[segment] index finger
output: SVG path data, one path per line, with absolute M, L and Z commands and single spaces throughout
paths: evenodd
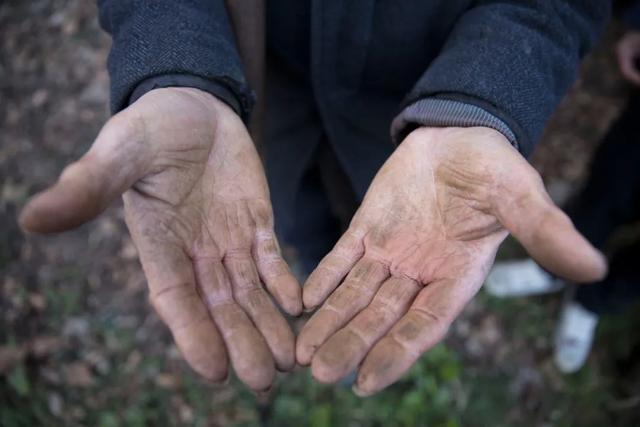
M 351 230 L 347 230 L 338 241 L 330 253 L 325 256 L 308 278 L 303 289 L 303 302 L 305 309 L 312 310 L 322 303 L 337 286 L 362 256 L 364 253 L 364 246 L 362 241 L 362 237 Z

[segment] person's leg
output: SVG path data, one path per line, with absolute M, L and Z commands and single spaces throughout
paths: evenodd
M 339 223 L 333 216 L 323 185 L 318 166 L 318 154 L 321 147 L 327 145 L 322 122 L 313 99 L 311 88 L 296 73 L 292 72 L 275 57 L 270 56 L 268 60 L 267 75 L 267 109 L 266 113 L 264 159 L 274 213 L 276 231 L 281 243 L 292 248 L 295 255 L 289 261 L 293 262 L 292 268 L 298 273 L 299 278 L 303 279 L 332 247 L 340 232 Z
M 341 234 L 346 231 L 352 218 L 359 206 L 361 201 L 357 195 L 349 179 L 337 157 L 332 147 L 328 144 L 324 144 L 319 148 L 318 157 L 319 172 L 329 203 L 333 216 L 339 221 Z
M 594 246 L 603 249 L 615 229 L 621 225 L 630 223 L 640 218 L 640 97 L 636 95 L 630 101 L 626 110 L 610 129 L 594 157 L 586 185 L 569 206 L 567 212 L 577 228 Z M 562 372 L 574 372 L 582 367 L 590 352 L 599 315 L 621 311 L 640 296 L 640 268 L 638 261 L 640 254 L 640 243 L 615 253 L 611 260 L 609 274 L 605 279 L 597 283 L 580 285 L 571 289 L 562 310 L 555 340 L 555 363 Z
M 340 220 L 336 217 L 332 209 L 323 184 L 318 163 L 318 156 L 315 154 L 302 178 L 295 194 L 292 213 L 289 221 L 280 223 L 279 232 L 285 243 L 293 247 L 296 253 L 296 260 L 303 276 L 310 274 L 319 262 L 331 249 L 340 236 L 341 230 Z
M 632 245 L 620 249 L 613 256 L 610 263 L 610 270 L 608 275 L 603 281 L 591 284 L 577 285 L 577 290 L 573 296 L 568 297 L 566 302 L 563 306 L 558 327 L 556 332 L 555 351 L 555 361 L 560 370 L 568 373 L 577 371 L 585 362 L 591 349 L 598 320 L 601 315 L 620 313 L 640 298 L 640 267 L 638 263 L 640 259 L 640 240 Z
M 630 100 L 626 109 L 609 130 L 593 157 L 587 180 L 581 191 L 573 199 L 565 209 L 579 231 L 596 247 L 602 249 L 614 230 L 620 225 L 629 223 L 635 219 L 640 205 L 640 148 L 640 95 L 636 94 Z
M 615 252 L 611 259 L 609 273 L 603 281 L 592 284 L 579 285 L 575 300 L 588 310 L 598 315 L 613 314 L 621 312 L 640 298 L 640 241 L 622 248 Z
M 628 107 L 611 128 L 596 153 L 586 185 L 570 207 L 568 213 L 578 230 L 595 246 L 602 249 L 613 232 L 618 227 L 640 219 L 640 96 L 634 96 L 630 101 Z M 624 255 L 618 252 L 612 260 L 608 277 L 598 283 L 579 286 L 576 292 L 575 300 L 593 313 L 609 312 L 615 308 L 623 308 L 623 304 L 616 301 L 627 292 L 618 289 L 624 281 L 619 275 L 628 276 L 627 268 L 634 269 L 633 265 L 626 266 Z

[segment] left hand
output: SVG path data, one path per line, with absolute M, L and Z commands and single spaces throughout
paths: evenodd
M 551 202 L 537 173 L 500 133 L 486 128 L 419 128 L 409 135 L 378 172 L 348 230 L 310 276 L 303 290 L 303 301 L 306 309 L 313 309 L 326 300 L 301 331 L 295 348 L 299 364 L 311 364 L 312 375 L 321 382 L 333 383 L 359 367 L 354 391 L 361 395 L 372 394 L 397 380 L 426 351 L 442 339 L 451 323 L 480 288 L 492 264 L 499 245 L 510 231 L 539 263 L 549 271 L 576 281 L 590 281 L 602 277 L 606 271 L 605 259 L 575 229 L 568 217 Z

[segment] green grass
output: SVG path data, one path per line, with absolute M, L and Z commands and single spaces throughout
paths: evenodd
M 465 343 L 455 336 L 449 346 L 439 345 L 426 354 L 399 382 L 377 395 L 363 399 L 356 397 L 348 385 L 326 386 L 313 381 L 307 368 L 278 376 L 269 406 L 258 404 L 254 395 L 233 378 L 227 386 L 215 386 L 203 382 L 165 351 L 170 342 L 166 333 L 140 340 L 136 336 L 139 324 L 117 322 L 118 307 L 111 307 L 115 311 L 88 315 L 83 289 L 71 271 L 67 279 L 74 285 L 52 287 L 46 292 L 47 308 L 37 320 L 38 332 L 58 334 L 68 316 L 83 316 L 90 321 L 87 341 L 70 343 L 41 361 L 29 356 L 0 377 L 0 425 L 4 427 L 87 425 L 103 427 L 136 426 L 296 426 L 329 427 L 338 426 L 426 426 L 433 427 L 516 426 L 531 427 L 544 425 L 593 427 L 638 425 L 639 407 L 624 408 L 623 403 L 636 393 L 640 369 L 632 362 L 628 377 L 621 374 L 619 365 L 633 360 L 639 349 L 640 338 L 637 333 L 640 317 L 634 310 L 627 316 L 608 319 L 602 324 L 598 338 L 599 348 L 587 367 L 574 375 L 564 377 L 555 371 L 550 361 L 550 341 L 559 305 L 558 298 L 498 300 L 481 294 L 478 298 L 483 312 L 494 313 L 503 327 L 506 354 L 500 363 L 496 360 L 475 360 L 459 350 Z M 88 387 L 71 386 L 65 382 L 63 371 L 72 362 L 85 359 L 91 350 L 104 356 L 106 369 L 91 368 L 93 383 Z M 514 393 L 514 380 L 521 368 L 520 359 L 529 355 L 540 378 L 531 391 Z M 61 412 L 55 415 L 50 414 L 55 395 L 64 403 Z M 2 345 L 18 345 L 23 337 L 8 335 Z M 59 379 L 55 382 L 43 374 L 43 368 L 59 372 Z M 158 378 L 171 374 L 176 382 L 168 386 L 160 384 Z M 546 344 L 541 349 L 533 345 L 542 338 Z

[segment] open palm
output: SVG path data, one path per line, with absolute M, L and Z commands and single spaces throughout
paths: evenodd
M 308 279 L 303 292 L 304 307 L 312 309 L 325 302 L 305 326 L 299 337 L 296 350 L 299 364 L 311 364 L 314 377 L 323 382 L 334 382 L 359 368 L 356 391 L 363 395 L 372 393 L 395 381 L 427 350 L 441 340 L 454 319 L 479 289 L 491 266 L 498 246 L 511 230 L 534 258 L 551 271 L 579 280 L 588 280 L 602 275 L 606 267 L 600 254 L 577 233 L 566 216 L 551 203 L 536 172 L 498 132 L 483 128 L 455 129 L 423 129 L 415 131 L 402 143 L 377 174 L 348 230 Z
M 286 312 L 296 315 L 301 311 L 300 288 L 281 256 L 273 230 L 273 216 L 263 169 L 252 142 L 242 122 L 231 109 L 210 95 L 194 89 L 171 88 L 151 91 L 106 124 L 89 153 L 67 168 L 56 185 L 35 197 L 24 210 L 21 220 L 24 228 L 38 232 L 51 232 L 71 228 L 97 215 L 116 197 L 124 192 L 126 221 L 138 250 L 149 285 L 151 302 L 171 330 L 178 346 L 186 359 L 197 372 L 212 380 L 226 378 L 229 358 L 240 379 L 253 389 L 260 390 L 270 387 L 276 368 L 287 370 L 294 366 L 294 336 L 263 287 L 263 283 Z

